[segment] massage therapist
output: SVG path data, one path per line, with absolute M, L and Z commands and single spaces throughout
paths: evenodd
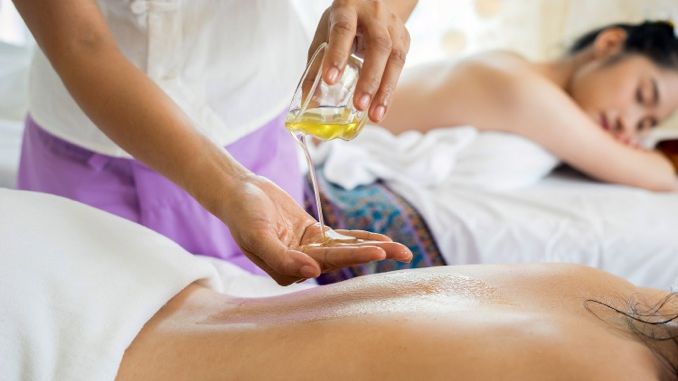
M 349 247 L 302 249 L 303 244 L 314 241 L 321 234 L 316 221 L 301 208 L 302 184 L 294 143 L 283 127 L 285 111 L 308 51 L 327 41 L 330 49 L 322 73 L 325 82 L 333 83 L 343 68 L 357 36 L 365 61 L 354 99 L 357 106 L 376 122 L 383 118 L 402 69 L 409 46 L 409 35 L 403 24 L 415 5 L 415 0 L 336 0 L 323 14 L 310 47 L 303 46 L 306 39 L 292 3 L 282 0 L 13 0 L 40 47 L 31 65 L 29 110 L 22 146 L 18 184 L 21 189 L 52 193 L 74 199 L 140 223 L 169 237 L 191 252 L 221 258 L 256 273 L 255 264 L 283 285 L 338 268 L 385 258 L 407 261 L 412 257 L 408 249 L 379 234 L 357 231 L 348 234 L 371 241 Z

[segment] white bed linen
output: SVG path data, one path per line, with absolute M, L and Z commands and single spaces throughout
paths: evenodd
M 670 289 L 678 286 L 678 193 L 656 193 L 624 186 L 598 183 L 566 170 L 560 170 L 534 185 L 517 190 L 500 192 L 453 185 L 426 189 L 413 184 L 391 183 L 392 188 L 410 201 L 423 216 L 433 234 L 448 264 L 491 263 L 566 262 L 593 266 L 621 276 L 640 286 Z

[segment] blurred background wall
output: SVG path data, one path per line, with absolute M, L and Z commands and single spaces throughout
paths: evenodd
M 678 20 L 678 1 L 674 0 L 419 0 L 418 5 L 407 24 L 413 41 L 408 59 L 408 65 L 434 60 L 459 57 L 489 49 L 509 49 L 517 51 L 533 59 L 545 59 L 561 53 L 577 36 L 596 27 L 619 21 L 637 22 L 647 19 Z M 332 1 L 326 0 L 293 0 L 305 20 L 305 24 L 311 34 L 321 13 Z
M 620 21 L 638 22 L 647 19 L 667 19 L 678 20 L 678 1 L 674 0 L 473 0 L 421 0 L 409 23 L 411 33 L 414 41 L 410 58 L 415 63 L 427 60 L 461 56 L 488 49 L 510 49 L 521 53 L 532 59 L 546 59 L 562 53 L 576 37 L 596 27 Z

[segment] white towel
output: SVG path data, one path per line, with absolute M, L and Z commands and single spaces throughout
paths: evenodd
M 505 191 L 530 186 L 545 178 L 560 162 L 556 156 L 530 140 L 514 134 L 498 132 L 481 132 L 476 137 L 456 158 L 457 166 L 447 179 L 443 185 L 450 186 L 467 186 L 495 191 Z M 454 133 L 455 128 L 448 128 L 446 133 Z
M 314 157 L 317 162 L 325 161 L 324 172 L 329 180 L 347 189 L 351 189 L 357 186 L 371 183 L 378 179 L 398 181 L 404 179 L 426 186 L 439 184 L 446 179 L 455 167 L 455 158 L 463 148 L 473 141 L 477 134 L 474 128 L 458 128 L 453 131 L 435 130 L 425 134 L 415 131 L 409 131 L 396 136 L 382 128 L 374 126 L 366 126 L 359 136 L 349 142 L 338 140 L 322 144 Z
M 231 296 L 242 297 L 269 297 L 303 290 L 317 286 L 317 283 L 314 279 L 310 279 L 302 283 L 294 284 L 287 286 L 279 286 L 271 277 L 264 275 L 254 275 L 231 263 L 211 257 L 199 256 L 194 256 L 197 260 L 209 262 L 215 268 L 222 283 L 222 292 Z
M 209 287 L 220 289 L 220 282 L 215 268 L 205 261 L 197 260 L 171 241 L 141 226 L 75 202 L 49 195 L 0 189 L 0 380 L 114 380 L 125 350 L 148 320 L 172 297 L 192 282 L 199 281 Z
M 319 163 L 324 162 L 324 173 L 328 180 L 347 189 L 379 180 L 428 188 L 447 186 L 472 186 L 496 190 L 506 190 L 533 184 L 551 171 L 558 163 L 557 158 L 536 144 L 517 135 L 495 132 L 479 132 L 473 127 L 457 127 L 436 129 L 424 134 L 416 131 L 408 131 L 397 136 L 380 127 L 367 125 L 363 132 L 351 142 L 335 141 L 322 144 L 314 151 L 314 160 Z

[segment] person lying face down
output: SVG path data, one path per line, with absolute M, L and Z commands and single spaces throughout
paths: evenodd
M 335 379 L 614 380 L 676 380 L 678 357 L 674 319 L 678 309 L 678 300 L 663 290 L 638 288 L 616 276 L 582 266 L 552 264 L 497 266 L 451 266 L 379 274 L 277 296 L 241 297 L 243 288 L 256 296 L 256 276 L 220 270 L 218 265 L 187 253 L 171 241 L 141 226 L 69 200 L 37 193 L 0 190 L 0 355 L 4 380 L 98 379 L 139 380 L 266 379 Z
M 675 342 L 653 340 L 674 335 L 675 327 L 652 324 L 678 312 L 678 301 L 671 300 L 655 311 L 650 308 L 667 297 L 665 292 L 638 288 L 612 275 L 583 266 L 545 264 L 539 265 L 438 267 L 359 277 L 340 283 L 281 296 L 259 299 L 235 298 L 193 284 L 183 290 L 149 320 L 124 354 L 117 380 L 244 379 L 410 380 L 415 379 L 526 380 L 676 380 L 675 363 L 678 352 Z M 650 323 L 634 321 L 634 317 L 615 312 L 612 307 L 626 310 L 630 301 L 655 314 L 651 316 L 637 315 Z
M 615 24 L 595 30 L 580 37 L 565 56 L 546 62 L 533 62 L 515 53 L 503 51 L 492 51 L 458 61 L 448 61 L 422 65 L 406 72 L 395 94 L 383 126 L 396 133 L 411 129 L 426 131 L 436 128 L 469 125 L 485 131 L 502 131 L 521 135 L 541 145 L 566 163 L 599 180 L 661 191 L 673 190 L 676 185 L 675 171 L 669 160 L 657 152 L 639 148 L 652 128 L 672 114 L 678 106 L 678 38 L 669 22 L 646 22 L 638 24 Z

